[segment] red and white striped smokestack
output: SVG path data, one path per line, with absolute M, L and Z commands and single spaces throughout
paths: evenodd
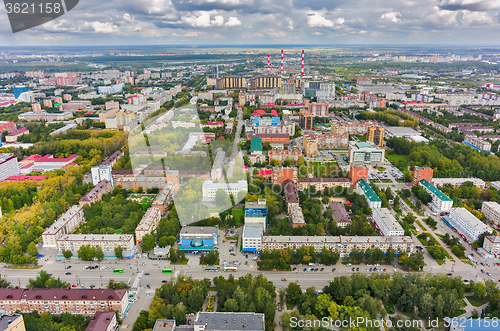
M 301 71 L 301 77 L 303 77 L 304 73 L 304 50 L 302 50 L 302 56 Z
M 281 68 L 280 72 L 283 73 L 283 64 L 284 66 L 283 61 L 284 61 L 283 58 L 283 50 L 281 50 Z
M 270 71 L 270 55 L 268 54 L 267 69 L 268 74 Z

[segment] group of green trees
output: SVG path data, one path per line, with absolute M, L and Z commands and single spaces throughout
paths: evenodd
M 304 264 L 320 262 L 326 264 L 334 264 L 338 262 L 340 255 L 338 252 L 328 250 L 325 246 L 320 253 L 317 253 L 313 246 L 306 246 L 295 249 L 295 252 L 292 248 L 269 250 L 265 250 L 261 251 L 257 264 L 260 270 L 290 270 L 290 264 Z
M 85 331 L 93 316 L 76 315 L 65 312 L 61 314 L 52 314 L 49 312 L 44 312 L 40 313 L 36 311 L 23 315 L 26 331 Z
M 181 325 L 186 323 L 186 315 L 189 313 L 195 313 L 201 310 L 204 301 L 208 293 L 211 283 L 211 279 L 196 280 L 189 277 L 179 276 L 176 278 L 172 278 L 169 282 L 164 284 L 157 290 L 148 311 L 143 309 L 135 322 L 132 330 L 136 331 L 151 330 L 157 319 L 171 319 L 175 318 L 176 324 Z
M 214 249 L 212 249 L 209 253 L 205 254 L 202 252 L 200 255 L 200 264 L 205 265 L 203 264 L 212 265 L 219 265 L 220 263 L 219 255 L 219 251 Z
M 393 248 L 389 248 L 386 252 L 383 251 L 379 248 L 372 249 L 368 248 L 365 250 L 358 248 L 353 248 L 350 253 L 343 258 L 344 263 L 361 264 L 361 263 L 374 264 L 380 263 L 393 264 L 395 258 L 398 253 Z
M 446 232 L 442 239 L 442 241 L 450 247 L 452 251 L 452 253 L 460 259 L 465 259 L 465 247 L 460 243 L 460 239 L 458 236 L 453 238 L 447 233 Z
M 28 282 L 27 288 L 33 289 L 56 288 L 67 288 L 71 285 L 69 283 L 61 281 L 59 277 L 57 278 L 53 277 L 45 271 L 41 271 L 39 275 L 34 279 L 30 278 Z
M 169 259 L 171 262 L 172 263 L 177 263 L 181 264 L 187 262 L 187 259 L 184 251 L 179 249 L 175 249 L 172 247 L 170 247 L 169 252 Z
M 223 276 L 215 277 L 213 281 L 216 287 L 218 303 L 217 311 L 222 312 L 251 312 L 264 313 L 265 316 L 266 330 L 274 330 L 275 325 L 274 320 L 277 308 L 276 299 L 276 287 L 266 279 L 262 274 L 255 276 L 248 274 L 237 279 L 235 279 L 231 273 L 227 280 Z
M 432 196 L 422 187 L 418 185 L 414 185 L 411 190 L 416 196 L 421 203 L 426 204 L 430 203 L 432 200 Z
M 83 260 L 86 261 L 91 261 L 95 259 L 100 260 L 104 259 L 104 254 L 102 249 L 101 246 L 93 246 L 89 244 L 90 245 L 83 245 L 79 248 L 78 253 L 78 258 Z

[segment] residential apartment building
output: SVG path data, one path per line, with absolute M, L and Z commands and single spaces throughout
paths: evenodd
M 288 179 L 283 182 L 282 188 L 283 187 L 284 200 L 287 206 L 288 210 L 289 210 L 291 206 L 299 206 L 299 199 L 298 197 L 295 183 L 292 180 Z
M 283 184 L 286 180 L 290 180 L 294 182 L 294 184 L 297 180 L 297 176 L 298 172 L 297 168 L 293 167 L 273 167 L 272 180 L 273 185 L 279 185 L 283 186 Z
M 150 207 L 146 212 L 137 226 L 135 230 L 136 243 L 137 245 L 141 244 L 143 236 L 155 232 L 158 226 L 161 219 L 160 209 Z
M 337 201 L 329 201 L 329 206 L 332 208 L 333 216 L 337 223 L 337 226 L 344 228 L 348 225 L 352 223 L 351 217 L 348 213 L 345 208 L 344 203 Z
M 302 209 L 300 206 L 296 205 L 292 205 L 288 207 L 288 214 L 290 226 L 293 228 L 297 228 L 298 227 L 303 226 L 306 224 Z
M 427 180 L 423 179 L 418 182 L 418 185 L 424 188 L 432 197 L 432 203 L 436 206 L 438 210 L 446 212 L 450 211 L 453 206 L 453 200 L 446 196 L 442 191 L 437 188 Z
M 301 109 L 299 112 L 299 126 L 304 130 L 313 130 L 314 128 L 314 115 L 306 109 Z
M 449 225 L 457 231 L 469 241 L 470 244 L 478 240 L 480 234 L 487 232 L 492 232 L 492 229 L 487 226 L 470 212 L 464 208 L 451 208 L 449 216 L 444 218 L 449 224 Z
M 372 210 L 376 208 L 381 208 L 381 200 L 368 183 L 365 179 L 360 179 L 356 184 L 356 193 L 362 195 L 364 195 L 369 206 Z
M 345 188 L 350 188 L 350 178 L 297 178 L 297 190 L 300 191 L 307 189 L 314 185 L 316 191 L 322 191 L 327 188 L 333 188 L 339 186 Z
M 494 222 L 496 225 L 500 225 L 500 204 L 496 202 L 490 201 L 486 202 L 483 202 L 482 206 L 481 211 L 489 221 Z
M 263 313 L 245 312 L 197 312 L 196 319 L 193 323 L 193 328 L 190 330 L 197 331 L 221 331 L 225 330 L 238 331 L 265 331 L 265 316 Z M 190 331 L 189 329 L 185 331 Z
M 118 326 L 115 312 L 102 312 L 100 311 L 95 313 L 85 331 L 116 331 Z
M 367 129 L 367 136 L 366 141 L 371 142 L 373 142 L 375 146 L 381 147 L 383 146 L 384 134 L 385 130 L 384 127 L 380 126 L 372 126 Z
M 23 315 L 14 313 L 15 314 L 8 315 L 4 314 L 0 315 L 0 331 L 26 331 Z
M 93 185 L 96 185 L 101 181 L 105 179 L 109 181 L 112 189 L 113 187 L 112 168 L 111 164 L 106 164 L 108 165 L 102 165 L 91 167 L 91 176 Z
M 404 230 L 399 223 L 387 208 L 374 208 L 373 211 L 373 219 L 375 224 L 384 236 L 404 236 Z
M 0 309 L 9 314 L 15 313 L 17 311 L 26 314 L 35 311 L 39 313 L 46 312 L 53 314 L 59 314 L 66 312 L 77 315 L 92 315 L 100 311 L 116 311 L 122 318 L 129 307 L 127 290 L 123 289 L 118 290 L 108 289 L 24 289 L 0 288 Z
M 64 213 L 48 228 L 42 233 L 43 247 L 57 247 L 57 239 L 66 234 L 70 234 L 76 230 L 80 226 L 84 219 L 83 209 L 82 205 L 73 205 Z
M 290 135 L 286 133 L 281 134 L 277 133 L 275 134 L 249 134 L 245 137 L 248 139 L 251 139 L 255 137 L 261 138 L 263 144 L 264 143 L 268 142 L 271 144 L 289 144 L 290 140 Z
M 483 247 L 483 249 L 484 249 L 491 254 L 500 254 L 500 236 L 485 236 Z
M 369 170 L 367 166 L 363 165 L 351 165 L 350 168 L 350 172 L 349 176 L 351 185 L 351 188 L 355 188 L 358 181 L 361 179 L 367 180 L 368 172 Z
M 339 252 L 342 257 L 349 254 L 355 248 L 363 250 L 379 248 L 384 252 L 391 248 L 400 253 L 404 252 L 410 254 L 414 251 L 415 244 L 412 238 L 404 236 L 400 237 L 395 236 L 391 237 L 381 236 L 263 236 L 262 241 L 262 250 L 285 249 L 289 248 L 293 250 L 303 247 L 313 247 L 316 252 L 320 252 L 325 246 L 328 250 Z
M 349 156 L 350 164 L 356 164 L 354 165 L 363 164 L 367 164 L 376 166 L 380 166 L 384 165 L 385 159 L 385 150 L 377 147 L 377 146 L 364 142 L 356 142 L 358 143 L 351 142 L 349 145 Z
M 268 89 L 281 88 L 282 78 L 278 76 L 257 76 L 259 77 L 255 77 L 250 80 L 250 89 L 254 90 L 259 89 Z
M 272 160 L 280 161 L 280 165 L 288 159 L 293 160 L 295 164 L 302 155 L 300 148 L 295 146 L 292 146 L 288 148 L 290 149 L 285 150 L 275 149 L 269 150 L 268 155 L 268 160 L 270 164 Z
M 159 210 L 160 214 L 164 214 L 167 210 L 169 205 L 173 199 L 174 194 L 175 190 L 174 185 L 172 182 L 168 182 L 162 189 L 156 197 L 151 205 L 151 208 L 154 208 Z
M 101 200 L 103 195 L 107 193 L 111 192 L 111 184 L 108 180 L 104 179 L 105 180 L 100 181 L 97 185 L 90 189 L 79 201 L 80 206 L 82 206 L 86 204 L 89 205 L 96 202 Z
M 242 241 L 242 251 L 248 253 L 256 253 L 260 252 L 262 245 L 263 227 L 258 224 L 245 224 L 243 228 Z
M 329 113 L 329 109 L 328 107 L 329 105 L 325 103 L 316 103 L 314 102 L 309 104 L 309 112 L 315 116 L 320 117 L 328 117 Z
M 345 133 L 340 133 L 336 134 L 319 134 L 317 135 L 318 141 L 318 148 L 323 149 L 341 148 L 345 148 L 348 147 L 349 140 L 349 136 Z
M 0 181 L 2 181 L 9 177 L 14 176 L 18 176 L 20 173 L 17 157 L 16 155 L 8 153 L 0 153 Z
M 471 183 L 475 186 L 480 188 L 484 188 L 486 183 L 481 179 L 479 178 L 432 178 L 432 183 L 437 187 L 443 186 L 448 184 L 454 186 L 452 187 L 461 186 L 467 182 Z
M 428 167 L 419 167 L 415 166 L 414 169 L 413 177 L 412 182 L 412 186 L 418 185 L 419 181 L 423 179 L 429 182 L 433 182 L 433 169 Z
M 73 252 L 75 256 L 82 245 L 83 246 L 90 245 L 94 247 L 100 246 L 104 253 L 114 253 L 115 247 L 119 246 L 123 247 L 123 251 L 132 251 L 134 244 L 134 236 L 129 234 L 67 234 L 57 238 L 57 249 L 62 252 L 64 250 L 69 250 Z
M 227 77 L 222 77 L 217 79 L 216 81 L 216 85 L 217 89 L 242 89 L 246 88 L 246 81 L 244 77 L 238 76 L 225 76 Z
M 211 172 L 211 179 L 215 181 L 218 180 L 222 179 L 223 173 L 225 155 L 225 151 L 221 148 L 216 149 L 216 154 L 214 158 L 213 165 Z
M 164 187 L 167 182 L 173 182 L 176 192 L 179 187 L 179 171 L 170 171 L 164 176 L 159 177 L 133 176 L 128 176 L 128 173 L 121 176 L 117 172 L 116 176 L 113 170 L 113 177 L 117 176 L 115 180 L 115 186 L 119 186 L 126 189 L 135 190 L 141 187 L 145 191 L 148 189 L 156 188 L 160 189 Z
M 466 134 L 465 136 L 464 143 L 465 143 L 470 146 L 480 150 L 490 151 L 491 149 L 491 143 L 487 141 L 480 138 L 473 134 Z
M 313 132 L 305 132 L 307 133 L 303 133 L 303 144 L 304 154 L 306 157 L 310 157 L 318 155 L 317 154 L 318 143 L 318 139 L 316 136 Z
M 248 190 L 248 184 L 246 180 L 241 180 L 236 183 L 215 183 L 211 180 L 208 180 L 203 183 L 202 190 L 202 200 L 207 201 L 214 201 L 215 199 L 216 192 L 218 189 L 222 189 L 229 195 L 233 194 L 233 196 L 237 197 L 239 192 L 245 191 L 246 193 Z

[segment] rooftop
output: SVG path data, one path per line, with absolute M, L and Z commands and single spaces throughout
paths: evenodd
M 115 320 L 116 323 L 116 321 L 115 312 L 103 312 L 99 311 L 95 313 L 85 331 L 100 331 L 107 330 L 109 325 Z
M 262 238 L 263 232 L 263 228 L 262 224 L 246 224 L 245 226 L 244 224 L 243 234 L 243 238 Z
M 424 179 L 423 179 L 419 181 L 419 184 L 425 187 L 441 200 L 444 201 L 453 201 L 449 197 L 445 195 L 442 191 L 437 188 L 432 184 L 426 180 Z
M 194 325 L 205 325 L 204 331 L 219 331 L 223 330 L 234 331 L 265 331 L 264 314 L 249 312 L 242 313 L 230 312 L 215 312 L 211 313 L 207 312 L 198 312 Z
M 386 131 L 388 135 L 397 136 L 419 136 L 422 134 L 421 133 L 411 128 L 407 127 L 396 127 L 390 126 L 392 127 L 385 127 L 385 131 Z
M 76 301 L 87 300 L 108 301 L 106 300 L 120 301 L 126 293 L 128 291 L 124 289 L 117 290 L 107 289 L 22 289 L 0 288 L 0 300 L 18 300 L 22 299 L 27 300 L 57 300 Z
M 0 330 L 7 330 L 10 324 L 15 321 L 19 318 L 23 318 L 21 314 L 14 314 L 16 313 L 9 315 L 4 314 L 0 315 Z M 16 329 L 18 328 L 17 326 Z
M 389 237 L 385 236 L 263 236 L 262 241 L 264 243 L 272 243 L 270 242 L 286 244 L 289 243 L 302 244 L 300 243 L 319 244 L 327 243 L 334 244 L 347 244 L 354 243 L 352 244 L 372 243 L 376 244 L 377 243 L 406 243 L 410 244 L 415 242 L 411 237 L 403 236 L 393 236 Z
M 342 183 L 346 182 L 350 182 L 350 178 L 299 178 L 297 179 L 298 183 L 305 182 L 311 183 L 312 182 L 316 183 L 317 182 L 323 183 L 336 182 L 342 182 Z
M 218 230 L 217 227 L 206 227 L 188 226 L 183 226 L 180 232 L 180 234 L 185 234 L 183 235 L 190 234 L 206 234 L 208 235 L 217 234 Z
M 390 231 L 404 231 L 404 230 L 397 220 L 394 217 L 387 208 L 377 208 L 372 211 L 375 213 L 379 216 L 382 221 Z
M 367 199 L 373 202 L 381 202 L 381 200 L 368 183 L 365 179 L 359 179 L 357 183 L 360 187 Z
M 130 234 L 66 234 L 58 239 L 58 241 L 77 241 L 100 242 L 104 242 L 129 241 L 134 236 Z
M 348 213 L 345 208 L 344 204 L 342 202 L 336 201 L 331 201 L 330 200 L 329 205 L 332 209 L 334 218 L 337 220 L 337 223 L 351 223 L 351 219 Z

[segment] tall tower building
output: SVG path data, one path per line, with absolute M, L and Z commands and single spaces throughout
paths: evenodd
M 385 131 L 384 127 L 378 126 L 372 126 L 367 129 L 367 136 L 366 140 L 374 143 L 376 146 L 381 147 L 383 146 L 383 142 Z
M 308 109 L 301 109 L 299 113 L 299 123 L 300 127 L 304 130 L 313 130 L 314 128 L 314 115 L 307 110 Z

